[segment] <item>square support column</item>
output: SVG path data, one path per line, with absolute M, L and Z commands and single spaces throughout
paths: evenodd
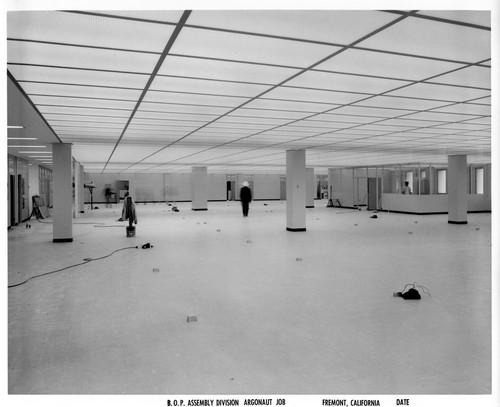
M 468 181 L 467 160 L 467 155 L 449 155 L 448 160 L 448 223 L 457 224 L 467 224 L 467 211 L 468 207 L 467 202 L 467 185 Z
M 314 199 L 316 195 L 316 185 L 315 180 L 314 169 L 312 168 L 306 168 L 306 208 L 314 208 Z
M 286 153 L 286 193 L 287 215 L 287 231 L 306 231 L 306 179 L 305 156 L 305 150 L 288 150 Z
M 72 145 L 65 143 L 52 143 L 53 166 L 53 243 L 73 242 L 72 229 L 73 207 L 72 154 Z
M 191 180 L 192 190 L 192 210 L 199 211 L 204 211 L 208 210 L 207 206 L 208 196 L 208 182 L 207 167 L 192 167 L 192 176 Z

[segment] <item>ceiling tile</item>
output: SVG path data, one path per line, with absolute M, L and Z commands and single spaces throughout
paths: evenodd
M 139 73 L 151 73 L 159 59 L 158 55 L 135 52 L 127 52 L 78 47 L 26 42 L 17 42 L 9 41 L 7 48 L 8 61 L 11 63 L 19 63 L 32 64 L 95 70 L 106 70 Z
M 402 96 L 429 99 L 431 94 L 433 99 L 454 102 L 465 102 L 477 98 L 490 96 L 491 92 L 487 90 L 461 87 L 457 87 L 445 85 L 439 85 L 423 83 L 413 85 L 389 93 L 388 96 Z
M 490 35 L 489 31 L 451 24 L 445 24 L 440 22 L 411 17 L 409 17 L 361 43 L 363 47 L 396 52 L 407 53 L 418 55 L 464 62 L 469 63 L 475 63 L 490 57 Z
M 307 68 L 340 49 L 334 46 L 313 44 L 301 42 L 239 34 L 234 34 L 209 30 L 184 28 L 170 51 L 172 55 L 184 55 L 215 58 L 241 62 L 254 62 L 289 67 Z M 299 60 L 296 55 L 302 55 Z
M 173 31 L 174 26 L 103 17 L 99 16 L 56 11 L 34 11 L 26 12 L 21 11 L 7 13 L 7 26 L 9 38 L 40 41 L 56 42 L 68 44 L 138 50 L 153 52 L 162 52 Z M 63 38 L 60 33 L 64 33 Z
M 432 79 L 431 81 L 435 83 L 450 84 L 450 85 L 474 87 L 487 89 L 491 89 L 491 68 L 488 68 L 480 66 L 470 66 Z
M 268 84 L 278 84 L 301 70 L 290 68 L 269 66 L 239 62 L 220 61 L 220 60 L 194 58 L 189 56 L 183 56 L 183 57 L 168 55 L 159 72 L 160 75 L 165 75 L 181 77 L 187 77 L 251 83 Z
M 323 103 L 332 104 L 332 109 L 336 106 L 354 102 L 355 101 L 364 98 L 364 96 L 349 93 L 321 90 L 301 89 L 285 87 L 280 87 L 267 93 L 262 99 L 286 100 Z
M 487 27 L 491 27 L 491 15 L 490 11 L 484 10 L 476 10 L 472 11 L 468 10 L 422 10 L 417 14 L 428 16 L 470 24 L 479 25 Z
M 451 62 L 445 62 L 411 56 L 407 56 L 391 54 L 374 50 L 349 49 L 329 60 L 315 67 L 314 69 L 363 75 L 368 75 L 388 78 L 392 78 L 400 80 L 417 81 L 429 78 L 460 67 L 464 65 Z M 359 45 L 365 45 L 364 42 Z
M 309 71 L 286 83 L 286 86 L 333 90 L 360 93 L 360 99 L 363 95 L 370 94 L 376 94 L 388 91 L 405 85 L 407 82 L 388 79 L 373 78 L 360 76 L 347 75 L 313 71 Z
M 162 76 L 157 76 L 151 86 L 151 90 L 163 90 L 177 92 L 183 92 L 207 94 L 225 96 L 254 97 L 271 88 L 269 86 L 249 84 L 204 80 L 166 77 Z
M 392 15 L 376 11 L 362 11 L 338 10 L 326 12 L 322 10 L 226 10 L 222 11 L 194 11 L 189 19 L 188 24 L 233 30 L 288 37 L 307 40 L 348 44 L 352 42 L 394 19 Z

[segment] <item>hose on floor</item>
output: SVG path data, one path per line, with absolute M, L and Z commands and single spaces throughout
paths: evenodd
M 59 269 L 33 276 L 22 282 L 17 284 L 9 285 L 8 289 L 20 286 L 36 278 L 48 275 L 59 272 L 78 266 L 89 263 L 89 262 L 103 259 L 109 257 L 115 253 L 123 250 L 132 249 L 138 249 L 139 246 L 130 246 L 115 250 L 109 254 L 101 257 L 93 258 L 85 258 L 83 262 L 75 264 Z

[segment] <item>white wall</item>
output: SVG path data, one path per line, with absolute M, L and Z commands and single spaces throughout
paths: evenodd
M 263 200 L 267 199 L 271 200 L 273 199 L 280 200 L 280 174 L 273 174 L 269 175 L 263 174 L 255 174 L 254 177 L 254 190 L 252 191 L 254 200 Z
M 147 202 L 164 201 L 165 197 L 164 174 L 131 174 L 128 178 L 125 174 L 121 174 L 122 179 L 129 179 L 129 191 L 133 198 L 137 202 Z
M 225 174 L 208 174 L 208 185 L 209 183 L 208 200 L 211 201 L 225 201 L 227 197 L 226 194 L 226 178 L 227 178 Z
M 116 182 L 121 181 L 128 180 L 129 190 L 131 194 L 136 202 L 153 202 L 158 201 L 162 202 L 169 201 L 174 202 L 187 201 L 191 201 L 191 173 L 159 173 L 155 174 L 85 174 L 85 181 L 93 181 L 96 186 L 93 192 L 93 197 L 94 203 L 101 203 L 105 202 L 105 189 L 106 184 L 110 184 L 118 196 L 119 191 L 116 190 Z M 209 188 L 209 200 L 226 200 L 226 176 L 219 174 L 209 174 L 208 178 Z M 90 202 L 90 194 L 88 189 L 85 189 L 85 202 Z
M 490 197 L 486 194 L 467 194 L 467 208 L 468 212 L 487 211 L 491 211 L 491 201 Z
M 351 207 L 355 204 L 354 199 L 354 188 L 353 181 L 354 183 L 353 173 L 353 169 L 329 169 L 329 174 L 328 178 L 329 186 L 329 193 L 331 190 L 331 198 L 334 200 L 339 199 L 341 206 Z
M 165 201 L 172 201 L 176 202 L 181 201 L 191 201 L 191 173 L 176 173 L 172 174 L 164 174 L 165 178 L 164 184 L 165 186 Z

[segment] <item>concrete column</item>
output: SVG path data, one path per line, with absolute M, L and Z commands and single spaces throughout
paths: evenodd
M 208 182 L 207 167 L 192 167 L 192 176 L 191 180 L 192 190 L 192 210 L 201 211 L 208 210 L 207 206 L 208 196 Z
M 306 179 L 305 156 L 305 150 L 288 150 L 286 153 L 286 192 L 287 214 L 287 231 L 306 231 Z
M 65 143 L 52 143 L 53 163 L 53 242 L 57 243 L 62 242 L 73 242 L 72 229 L 73 201 L 72 168 L 72 145 Z
M 316 195 L 317 190 L 316 192 L 317 186 L 315 180 L 314 168 L 306 168 L 306 208 L 314 208 L 314 199 Z
M 449 155 L 448 160 L 447 188 L 448 196 L 448 223 L 457 224 L 467 224 L 467 183 L 468 179 L 467 164 L 467 155 Z

